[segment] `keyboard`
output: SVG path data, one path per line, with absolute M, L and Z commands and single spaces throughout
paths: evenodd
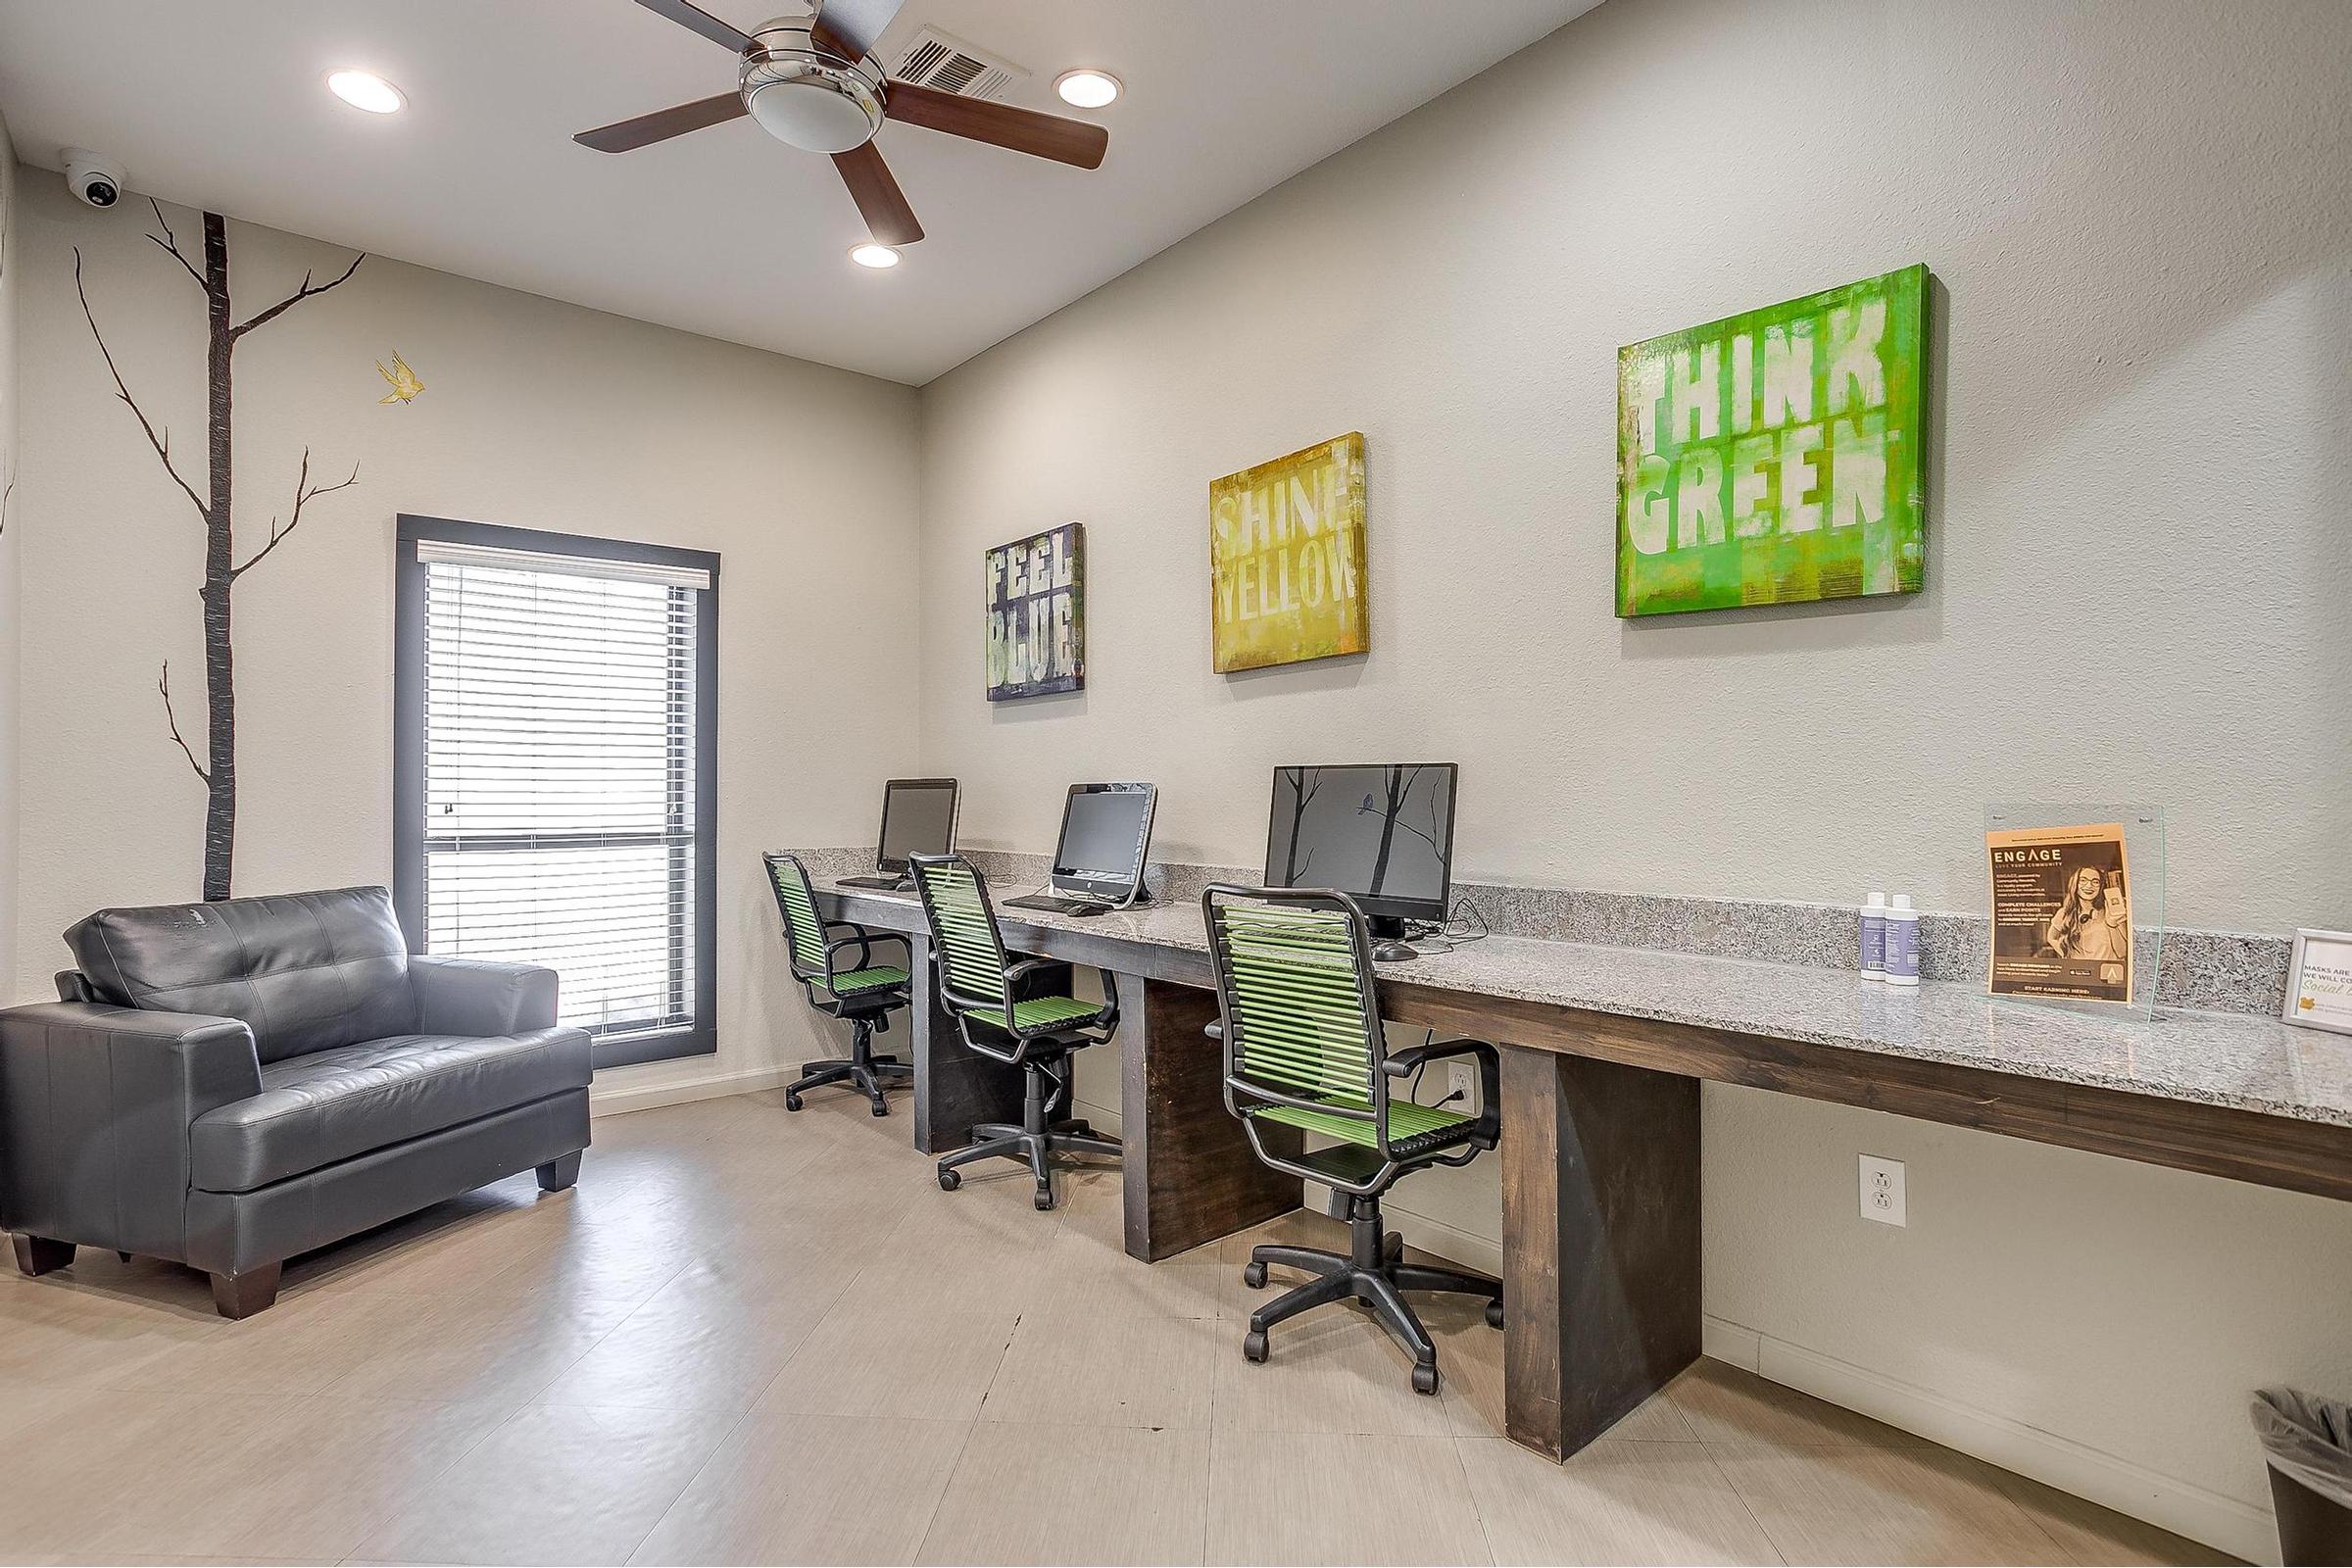
M 1115 906 L 1100 901 L 1066 898 L 1041 893 L 1010 898 L 1004 901 L 1005 906 L 1081 916 L 1109 912 Z
M 875 875 L 839 878 L 836 886 L 844 887 L 892 891 L 912 891 L 911 881 L 887 875 Z

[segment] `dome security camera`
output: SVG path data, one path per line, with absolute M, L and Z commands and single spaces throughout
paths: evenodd
M 73 195 L 86 205 L 102 210 L 116 206 L 123 193 L 123 181 L 120 166 L 106 156 L 81 148 L 67 148 L 63 153 L 66 182 Z

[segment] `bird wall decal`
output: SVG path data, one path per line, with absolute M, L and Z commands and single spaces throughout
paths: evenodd
M 376 369 L 393 389 L 378 401 L 383 404 L 408 404 L 424 389 L 423 382 L 395 351 L 389 369 L 381 361 L 376 362 Z

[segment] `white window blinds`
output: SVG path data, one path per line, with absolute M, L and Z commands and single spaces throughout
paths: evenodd
M 698 614 L 710 575 L 691 567 L 580 558 L 420 538 L 416 546 L 422 578 L 422 917 L 426 952 L 548 965 L 561 975 L 561 1020 L 611 1038 L 696 1026 L 697 986 L 697 857 L 706 853 L 697 812 Z

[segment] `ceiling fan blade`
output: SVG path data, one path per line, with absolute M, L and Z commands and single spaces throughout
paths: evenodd
M 746 33 L 710 15 L 685 0 L 636 0 L 642 7 L 739 53 L 751 47 L 752 40 Z
M 888 120 L 916 125 L 1089 170 L 1101 167 L 1109 138 L 1105 128 L 1090 122 L 1031 111 L 1000 103 L 958 96 L 894 79 L 886 84 Z
M 896 248 L 921 240 L 923 231 L 896 180 L 875 145 L 870 141 L 854 150 L 833 155 L 833 161 L 858 208 L 875 243 Z
M 746 114 L 740 93 L 731 91 L 578 133 L 573 139 L 582 145 L 604 153 L 623 153 L 725 122 Z
M 888 25 L 902 7 L 904 0 L 822 0 L 815 25 L 829 38 L 819 37 L 829 47 L 837 44 L 849 46 L 836 51 L 854 62 L 872 52 Z
M 836 32 L 820 18 L 811 18 L 809 24 L 809 36 L 816 47 L 843 60 L 855 63 L 862 58 L 863 53 L 846 36 Z

